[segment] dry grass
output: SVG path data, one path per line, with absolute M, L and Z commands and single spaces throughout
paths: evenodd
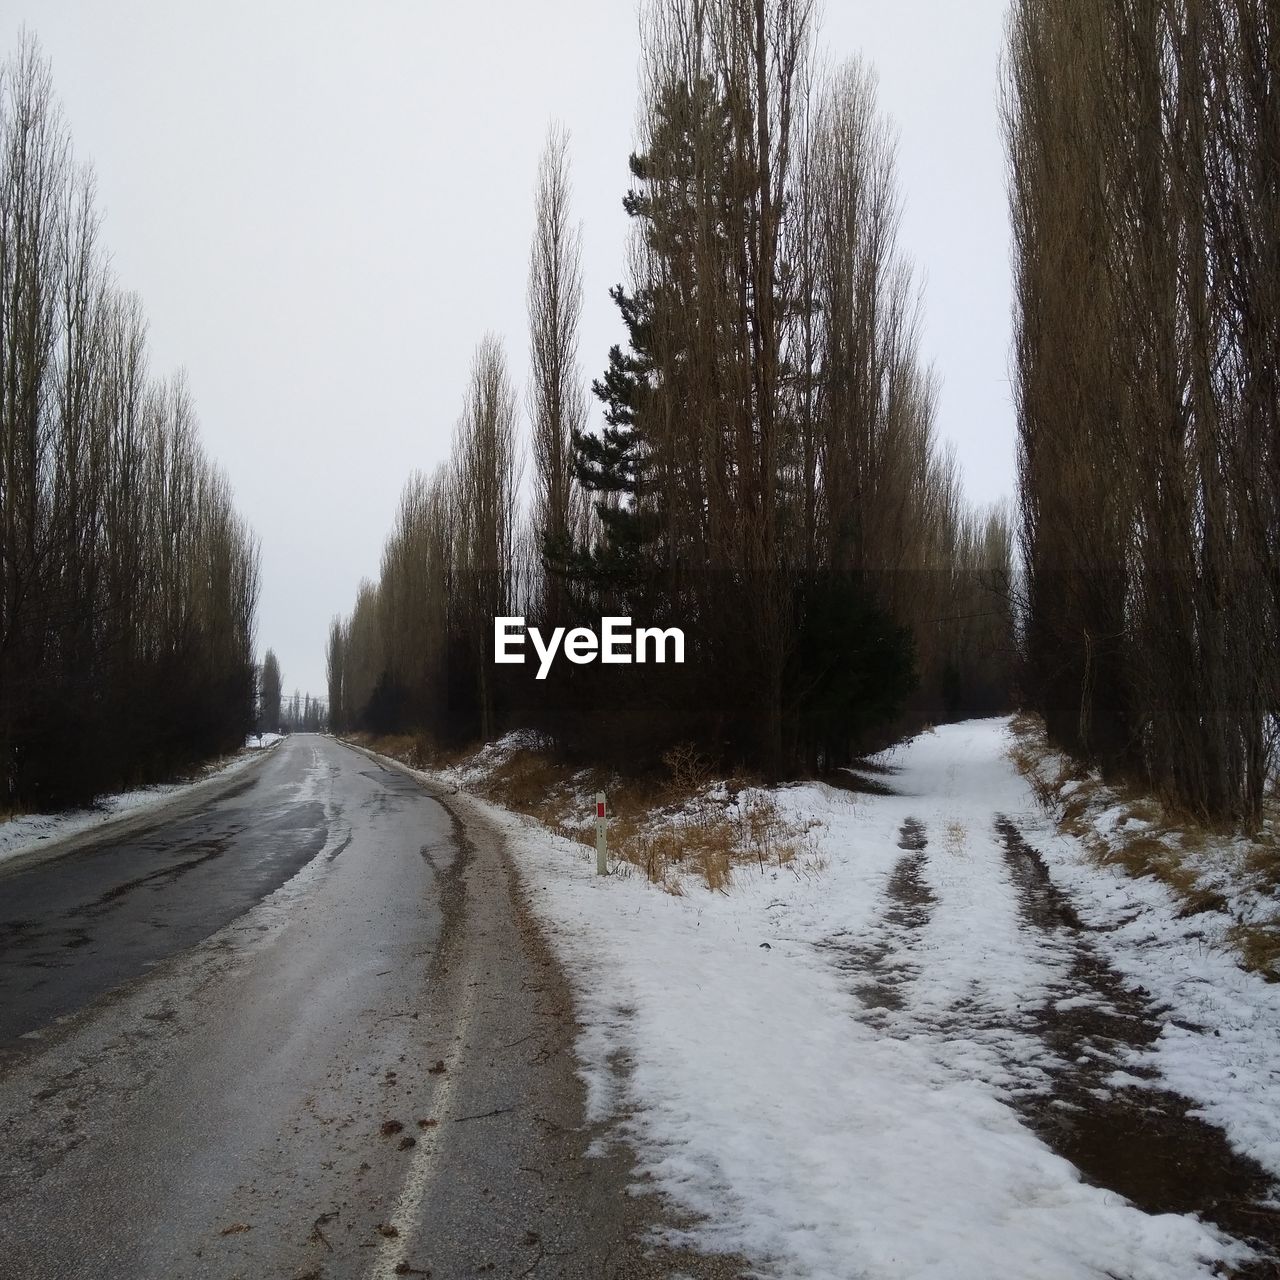
M 668 751 L 660 774 L 625 777 L 602 769 L 576 770 L 547 751 L 521 747 L 496 757 L 481 770 L 482 755 L 477 749 L 443 754 L 422 739 L 406 736 L 358 739 L 363 745 L 420 769 L 438 770 L 461 766 L 477 771 L 467 785 L 476 794 L 533 819 L 562 836 L 595 848 L 593 797 L 598 790 L 607 793 L 610 819 L 608 837 L 610 855 L 620 873 L 642 872 L 648 880 L 674 894 L 683 894 L 686 879 L 693 876 L 713 892 L 727 890 L 735 867 L 749 866 L 818 870 L 823 864 L 816 845 L 816 823 L 797 824 L 785 815 L 773 795 L 741 777 L 716 787 L 713 766 L 690 745 Z
M 560 826 L 568 796 L 570 775 L 548 755 L 528 750 L 518 750 L 499 762 L 489 774 L 481 788 L 484 795 L 501 803 L 507 808 L 534 817 L 550 826 Z
M 1273 793 L 1269 800 L 1269 813 L 1261 831 L 1252 844 L 1247 857 L 1248 870 L 1263 884 L 1270 886 L 1274 896 L 1280 899 L 1280 795 Z M 1272 975 L 1280 974 L 1280 912 L 1276 919 L 1268 923 L 1238 924 L 1233 930 L 1233 937 L 1250 966 Z
M 1274 811 L 1268 818 L 1252 846 L 1249 855 L 1249 867 L 1252 872 L 1267 879 L 1273 885 L 1280 886 L 1280 796 L 1272 804 Z
M 705 791 L 686 795 L 675 813 L 661 810 L 633 810 L 620 816 L 611 832 L 611 844 L 625 860 L 643 870 L 649 880 L 678 892 L 685 874 L 697 875 L 711 891 L 727 889 L 734 868 L 746 864 L 764 868 L 791 866 L 810 848 L 810 831 L 786 819 L 773 796 L 757 790 L 740 792 L 737 800 L 708 799 Z
M 439 747 L 424 735 L 407 734 L 378 736 L 366 733 L 356 733 L 349 735 L 350 740 L 369 749 L 398 760 L 412 768 L 422 770 L 443 770 L 460 764 L 473 753 L 474 747 L 448 751 Z
M 1280 924 L 1238 924 L 1232 927 L 1229 935 L 1232 943 L 1240 952 L 1246 967 L 1272 979 L 1280 972 Z
M 1184 915 L 1231 909 L 1221 891 L 1206 882 L 1206 859 L 1216 846 L 1222 847 L 1225 833 L 1207 827 L 1135 786 L 1103 781 L 1087 767 L 1070 760 L 1049 746 L 1039 719 L 1021 715 L 1013 721 L 1014 741 L 1010 754 L 1015 765 L 1027 779 L 1043 806 L 1055 816 L 1060 830 L 1081 840 L 1092 859 L 1100 865 L 1118 866 L 1134 877 L 1152 876 L 1167 885 L 1182 902 Z M 1276 812 L 1271 812 L 1260 835 L 1252 837 L 1238 870 L 1242 884 L 1265 894 L 1280 889 L 1280 842 Z M 1233 924 L 1228 935 L 1245 967 L 1274 979 L 1280 959 L 1280 916 L 1268 922 Z M 1110 831 L 1100 832 L 1096 819 L 1105 810 L 1119 811 L 1108 817 Z

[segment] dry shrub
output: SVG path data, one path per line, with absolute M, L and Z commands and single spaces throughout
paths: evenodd
M 685 743 L 672 748 L 663 755 L 662 759 L 670 774 L 667 790 L 674 803 L 680 803 L 691 797 L 703 794 L 710 786 L 714 777 L 714 771 L 709 761 L 691 744 Z
M 1088 835 L 1091 829 L 1087 816 L 1090 806 L 1090 797 L 1088 789 L 1081 787 L 1065 799 L 1061 799 L 1061 788 L 1057 786 L 1051 788 L 1051 794 L 1057 796 L 1059 809 L 1058 822 L 1061 829 L 1074 836 L 1082 838 Z
M 1280 813 L 1265 823 L 1262 831 L 1251 846 L 1248 859 L 1250 870 L 1264 879 L 1273 886 L 1280 886 Z
M 710 890 L 721 890 L 728 884 L 733 864 L 733 833 L 728 823 L 673 825 L 633 820 L 619 825 L 610 844 L 615 852 L 644 871 L 649 881 L 669 887 L 680 884 L 680 873 L 687 871 L 701 875 Z
M 413 768 L 424 768 L 424 764 L 420 763 L 417 740 L 413 735 L 406 734 L 390 735 L 375 735 L 367 733 L 348 734 L 348 740 L 373 751 L 399 761 Z
M 808 845 L 813 827 L 792 822 L 782 812 L 775 799 L 765 791 L 751 790 L 740 793 L 736 800 L 711 798 L 705 794 L 688 798 L 676 813 L 653 810 L 621 816 L 611 826 L 610 845 L 621 857 L 641 868 L 652 882 L 667 885 L 677 883 L 682 872 L 694 872 L 714 891 L 726 889 L 736 866 L 783 867 L 795 862 L 802 849 Z
M 1009 753 L 1014 766 L 1030 784 L 1039 802 L 1047 809 L 1053 810 L 1057 801 L 1055 785 L 1047 776 L 1048 759 L 1055 754 L 1049 749 L 1041 724 L 1037 718 L 1021 713 L 1011 721 L 1013 740 Z
M 342 735 L 347 740 L 389 757 L 417 770 L 443 770 L 461 763 L 474 752 L 472 748 L 448 751 L 441 748 L 427 735 L 406 733 L 391 735 L 377 735 L 364 732 Z

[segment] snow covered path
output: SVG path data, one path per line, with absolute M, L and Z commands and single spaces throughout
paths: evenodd
M 1133 1280 L 1251 1273 L 1251 1252 L 1240 1236 L 1278 1237 L 1270 1180 L 1280 1173 L 1280 987 L 1240 970 L 1203 919 L 1184 920 L 1164 887 L 1092 866 L 1075 841 L 1058 835 L 1009 761 L 1006 720 L 945 727 L 874 763 L 864 795 L 812 784 L 785 790 L 780 801 L 796 815 L 821 819 L 824 866 L 739 871 L 730 895 L 687 889 L 680 898 L 631 879 L 596 880 L 588 851 L 509 815 L 504 820 L 533 900 L 579 990 L 579 1052 L 596 1117 L 617 1117 L 645 1176 L 690 1214 L 689 1241 L 758 1259 L 762 1274 L 810 1280 L 1127 1277 Z

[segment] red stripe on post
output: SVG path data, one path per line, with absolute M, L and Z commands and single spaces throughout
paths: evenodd
M 602 801 L 597 803 L 597 818 L 605 818 L 605 803 Z

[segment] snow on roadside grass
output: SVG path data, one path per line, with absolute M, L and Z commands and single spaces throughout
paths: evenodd
M 555 758 L 550 741 L 531 731 L 512 731 L 472 753 L 449 757 L 413 735 L 383 737 L 355 736 L 356 745 L 379 752 L 454 789 L 463 789 L 535 820 L 551 830 L 594 847 L 595 795 L 602 789 L 607 795 L 610 818 L 610 852 L 671 893 L 684 893 L 687 885 L 723 888 L 736 864 L 784 866 L 795 861 L 812 870 L 822 862 L 812 837 L 812 820 L 783 814 L 776 793 L 740 778 L 716 781 L 711 766 L 690 746 L 673 749 L 663 757 L 665 770 L 623 775 L 609 768 L 573 768 Z
M 1151 876 L 1135 878 L 1119 868 L 1094 865 L 1078 839 L 1057 832 L 1050 818 L 1039 818 L 1038 844 L 1054 880 L 1070 893 L 1083 922 L 1093 930 L 1099 948 L 1132 985 L 1142 987 L 1169 1012 L 1155 1046 L 1155 1063 L 1167 1087 L 1196 1101 L 1206 1119 L 1222 1128 L 1234 1147 L 1256 1160 L 1271 1174 L 1280 1178 L 1280 985 L 1241 967 L 1231 942 L 1232 918 L 1212 909 L 1187 916 L 1184 905 L 1165 884 Z
M 92 808 L 49 814 L 25 814 L 0 821 L 0 864 L 31 853 L 53 842 L 91 833 L 96 829 L 165 805 L 196 786 L 209 782 L 229 778 L 250 765 L 256 757 L 256 752 L 244 751 L 224 763 L 215 765 L 196 778 L 175 783 L 143 787 L 105 797 Z
M 1280 1178 L 1280 983 L 1240 966 L 1240 927 L 1275 926 L 1280 919 L 1280 897 L 1274 885 L 1265 886 L 1242 840 L 1233 837 L 1183 836 L 1161 821 L 1153 805 L 1149 822 L 1135 815 L 1144 809 L 1097 781 L 1054 783 L 1052 776 L 1065 777 L 1066 761 L 1040 748 L 1031 769 L 1036 784 L 1050 802 L 1076 801 L 1067 814 L 1071 835 L 1039 807 L 1028 824 L 1053 878 L 1069 895 L 1109 961 L 1132 985 L 1144 988 L 1170 1012 L 1155 1047 L 1155 1063 L 1168 1087 L 1198 1102 L 1204 1116 L 1225 1131 L 1231 1144 Z M 1107 856 L 1107 849 L 1119 849 L 1139 825 L 1150 833 L 1149 839 L 1174 855 L 1174 878 L 1148 854 L 1151 874 L 1133 875 L 1123 856 Z M 1022 767 L 1028 768 L 1027 729 L 1022 727 L 1015 747 Z M 1274 813 L 1263 836 L 1275 840 Z
M 1099 775 L 1049 747 L 1041 724 L 1033 717 L 1021 717 L 1014 722 L 1016 762 L 1057 818 L 1062 831 L 1083 840 L 1097 862 L 1116 865 L 1139 877 L 1153 876 L 1170 886 L 1188 913 L 1212 913 L 1229 917 L 1230 932 L 1226 937 L 1251 967 L 1280 980 L 1280 794 L 1274 789 L 1264 798 L 1261 830 L 1252 837 L 1203 829 L 1183 815 L 1168 812 L 1153 798 L 1131 788 L 1105 783 Z
M 776 793 L 780 805 L 799 819 L 819 818 L 827 867 L 818 875 L 797 864 L 735 870 L 730 893 L 655 893 L 639 873 L 596 879 L 589 850 L 488 804 L 484 808 L 506 828 L 531 896 L 579 993 L 579 1054 L 593 1119 L 617 1116 L 644 1175 L 696 1220 L 686 1241 L 702 1248 L 742 1252 L 784 1277 L 1015 1280 L 1121 1275 L 1141 1280 L 1209 1275 L 1215 1260 L 1238 1259 L 1247 1252 L 1192 1217 L 1146 1215 L 1113 1194 L 1086 1184 L 1022 1124 L 1008 1098 L 1042 1080 L 1048 1051 L 1022 1026 L 1022 1011 L 1041 1007 L 1062 981 L 1069 961 L 1055 942 L 1026 927 L 993 826 L 998 813 L 1035 821 L 1033 795 L 1007 759 L 1007 721 L 952 726 L 916 740 L 892 758 L 894 796 L 853 795 L 813 783 Z M 893 974 L 903 1008 L 878 1029 L 858 988 L 869 946 L 890 954 L 895 933 L 913 932 L 908 962 Z M 908 818 L 920 822 L 930 849 L 919 870 L 924 909 L 918 922 L 888 923 L 895 876 L 913 855 L 901 842 Z M 1092 901 L 1121 893 L 1077 851 L 1054 845 L 1053 873 Z M 1265 1102 L 1266 1061 L 1247 1055 L 1250 1076 L 1228 1118 L 1257 1137 L 1275 1124 L 1245 1101 Z M 1280 1028 L 1265 1001 L 1248 1028 L 1254 1054 L 1267 1033 L 1272 1064 Z M 1209 1087 L 1187 1067 L 1176 1088 Z M 1238 997 L 1258 1012 L 1258 989 Z

